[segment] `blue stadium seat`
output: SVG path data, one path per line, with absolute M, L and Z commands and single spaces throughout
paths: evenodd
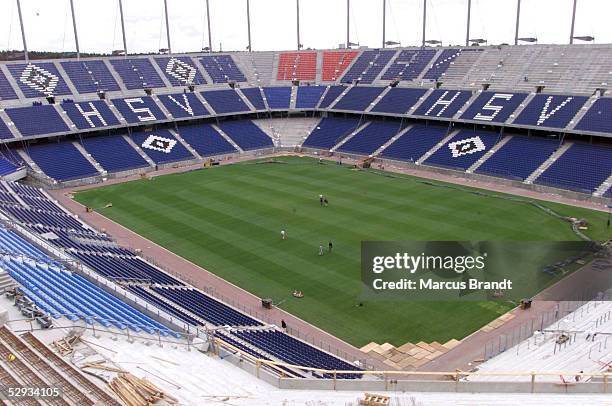
M 200 124 L 196 125 L 192 125 L 180 126 L 178 130 L 182 138 L 203 157 L 233 153 L 237 152 L 233 145 L 228 142 L 222 135 L 209 124 Z
M 168 130 L 156 130 L 154 131 L 137 131 L 132 133 L 131 137 L 138 146 L 157 164 L 162 164 L 185 160 L 196 159 Z
M 291 95 L 292 90 L 291 87 L 264 87 L 263 91 L 267 100 L 268 106 L 272 109 L 280 109 L 285 110 L 289 109 L 290 105 Z
M 159 95 L 158 98 L 171 115 L 175 118 L 185 118 L 206 116 L 210 115 L 210 113 L 198 98 L 195 93 L 181 93 L 175 94 Z
M 415 162 L 442 140 L 448 133 L 448 127 L 432 125 L 415 125 L 391 144 L 381 153 L 381 157 L 397 160 Z
M 381 87 L 367 87 L 355 86 L 348 91 L 336 104 L 332 106 L 332 110 L 339 110 L 362 111 L 366 110 L 384 89 Z
M 296 108 L 301 109 L 312 109 L 316 108 L 326 88 L 325 86 L 299 86 L 297 89 Z
M 436 50 L 432 49 L 408 49 L 406 50 L 402 50 L 382 76 L 382 80 L 392 80 L 411 81 L 416 79 L 424 70 L 436 54 Z
M 482 91 L 479 95 L 461 115 L 461 119 L 468 120 L 472 120 L 484 122 L 494 122 L 496 123 L 505 122 L 519 106 L 522 101 L 528 96 L 524 93 L 497 92 L 487 91 Z
M 589 97 L 583 96 L 570 96 L 542 94 L 537 94 L 529 103 L 514 121 L 513 124 L 555 128 L 565 128 L 577 114 L 581 108 L 587 101 Z
M 320 103 L 319 108 L 328 108 L 330 104 L 334 102 L 343 92 L 347 88 L 344 86 L 336 85 L 334 86 L 330 86 L 324 96 Z
M 23 136 L 29 136 L 67 132 L 70 130 L 53 106 L 49 105 L 43 105 L 41 106 L 36 106 L 9 108 L 5 110 L 8 115 Z
M 401 130 L 401 123 L 397 121 L 392 121 L 388 122 L 372 122 L 350 139 L 344 144 L 338 148 L 338 151 L 349 153 L 353 153 L 365 155 L 369 155 L 375 152 L 380 147 L 387 142 Z
M 575 128 L 577 130 L 606 133 L 612 133 L 612 98 L 599 98 L 592 104 Z
M 0 139 L 9 139 L 14 138 L 7 125 L 1 120 L 0 121 Z
M 171 57 L 154 57 L 154 59 L 169 81 L 174 86 L 178 86 L 199 85 L 206 84 L 206 81 L 201 73 L 197 68 L 191 58 L 187 56 L 173 56 Z
M 61 104 L 61 108 L 66 112 L 71 121 L 75 124 L 78 129 L 82 129 L 103 128 L 109 126 L 115 126 L 121 124 L 104 100 L 95 100 L 88 102 L 65 102 Z
M 406 88 L 397 88 L 392 88 L 378 101 L 371 111 L 374 112 L 400 114 L 407 114 L 412 106 L 413 107 L 426 92 L 426 89 Z
M 118 99 L 113 99 L 112 102 L 120 113 L 126 119 L 128 123 L 146 123 L 166 119 L 166 118 L 151 96 L 139 96 L 137 97 Z
M 226 134 L 244 151 L 273 147 L 273 143 L 270 137 L 255 124 L 249 120 L 241 120 L 237 121 L 229 121 L 220 123 L 221 130 Z
M 111 59 L 110 61 L 114 69 L 119 75 L 128 90 L 166 87 L 163 81 L 148 58 L 120 58 L 118 59 Z
M 252 88 L 242 88 L 241 91 L 245 97 L 246 97 L 256 110 L 266 110 L 266 106 L 263 98 L 261 89 L 258 87 L 254 87 Z
M 111 173 L 139 168 L 148 167 L 149 165 L 145 159 L 120 135 L 110 135 L 104 136 L 82 138 L 81 142 L 83 146 L 92 156 L 106 171 Z
M 44 97 L 71 94 L 70 89 L 54 64 L 50 62 L 37 62 L 26 64 L 9 64 L 7 67 L 18 84 L 24 95 L 28 98 Z
M 430 165 L 443 167 L 460 170 L 466 170 L 491 149 L 500 137 L 498 133 L 494 132 L 481 130 L 477 131 L 469 130 L 460 130 L 443 146 L 428 158 L 424 163 Z
M 214 83 L 227 83 L 232 81 L 239 82 L 245 82 L 246 80 L 245 76 L 240 70 L 234 61 L 231 55 L 212 55 L 200 57 L 200 61 L 204 68 L 213 80 Z
M 99 175 L 98 171 L 92 165 L 70 141 L 62 141 L 31 145 L 27 150 L 28 154 L 37 165 L 50 177 L 58 181 L 65 181 Z
M 415 110 L 413 114 L 419 116 L 446 118 L 451 118 L 462 108 L 472 95 L 472 91 L 463 91 L 451 90 L 435 89 L 422 104 Z
M 82 60 L 80 61 L 62 61 L 61 65 L 71 81 L 79 93 L 93 93 L 101 91 L 108 92 L 121 90 L 104 61 L 100 60 Z
M 460 56 L 464 52 L 478 52 L 482 49 L 455 49 L 451 48 L 443 50 L 441 54 L 431 66 L 429 70 L 425 74 L 423 78 L 427 80 L 437 80 L 445 74 L 448 69 L 454 62 L 456 58 Z
M 344 75 L 342 78 L 342 83 L 351 83 L 356 80 L 363 84 L 371 84 L 375 80 L 395 54 L 396 50 L 364 50 L 361 54 Z
M 234 89 L 230 89 L 228 90 L 218 90 L 202 92 L 202 95 L 217 114 L 221 114 L 241 112 L 248 112 L 250 109 Z
M 358 127 L 360 123 L 359 120 L 352 118 L 323 118 L 317 126 L 312 131 L 302 145 L 306 147 L 324 149 L 328 150 L 341 141 Z
M 11 85 L 2 71 L 0 71 L 0 101 L 5 100 L 11 100 L 16 99 L 18 98 L 14 90 Z

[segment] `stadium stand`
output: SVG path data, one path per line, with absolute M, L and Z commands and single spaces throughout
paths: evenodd
M 0 120 L 0 139 L 9 139 L 14 138 L 13 135 L 7 126 L 4 122 Z
M 491 92 L 485 91 L 480 93 L 478 97 L 474 100 L 461 116 L 462 119 L 486 122 L 504 122 L 511 116 L 521 103 L 527 96 L 527 94 L 519 93 L 511 93 Z
M 380 156 L 384 158 L 412 162 L 416 162 L 437 144 L 443 140 L 448 134 L 448 127 L 431 125 L 427 126 L 423 125 L 415 125 L 403 134 L 383 151 Z
M 206 84 L 206 81 L 195 65 L 190 57 L 184 56 L 174 56 L 172 57 L 155 57 L 154 59 L 169 81 L 174 86 L 181 86 Z
M 443 76 L 449 68 L 460 55 L 464 52 L 476 52 L 481 50 L 469 48 L 467 49 L 460 49 L 450 48 L 448 49 L 444 49 L 430 68 L 423 77 L 426 80 L 439 80 Z
M 165 115 L 150 96 L 139 96 L 139 97 L 116 99 L 111 100 L 113 104 L 128 123 L 146 123 L 166 119 Z
M 14 173 L 19 167 L 19 166 L 5 158 L 0 158 L 0 177 L 8 175 Z
M 461 109 L 470 98 L 472 94 L 470 91 L 449 90 L 437 89 L 430 94 L 424 102 L 420 104 L 413 114 L 419 116 L 446 118 L 451 118 Z
M 328 150 L 341 141 L 358 127 L 360 123 L 359 120 L 352 118 L 337 118 L 329 117 L 321 120 L 321 121 L 308 136 L 302 145 L 306 147 L 324 149 Z
M 319 108 L 327 108 L 346 90 L 346 86 L 335 85 L 337 86 L 329 86 L 320 103 Z
M 607 133 L 612 133 L 612 98 L 599 98 L 591 105 L 586 113 L 582 118 L 575 128 L 577 130 L 589 131 Z
M 570 124 L 576 115 L 588 100 L 586 96 L 571 96 L 543 94 L 537 94 L 534 97 L 513 122 L 515 124 L 554 128 L 564 128 Z
M 559 141 L 551 139 L 520 136 L 513 136 L 509 141 L 502 146 L 475 171 L 478 173 L 503 177 L 522 181 L 526 179 L 548 159 L 555 151 L 559 146 Z
M 230 89 L 228 90 L 220 90 L 206 91 L 201 93 L 202 95 L 217 114 L 244 112 L 250 111 L 249 107 L 245 103 L 235 90 Z
M 10 108 L 5 110 L 7 114 L 21 134 L 24 136 L 29 136 L 67 132 L 70 130 L 56 110 L 53 105 L 35 105 L 37 106 Z
M 18 99 L 17 95 L 1 69 L 0 72 L 0 102 L 4 100 L 9 100 Z
M 399 114 L 407 114 L 412 107 L 423 97 L 427 90 L 423 89 L 401 88 L 396 87 L 390 89 L 374 106 L 370 111 L 373 112 Z
M 389 67 L 384 73 L 381 79 L 386 80 L 412 81 L 418 78 L 436 54 L 436 51 L 432 49 L 407 49 L 401 51 L 395 58 Z
M 11 64 L 7 65 L 8 68 L 24 95 L 28 98 L 44 97 L 60 95 L 67 95 L 71 93 L 70 89 L 54 64 L 50 62 L 37 62 L 36 64 L 32 63 L 26 64 Z
M 576 142 L 564 153 L 545 171 L 536 179 L 536 183 L 540 184 L 568 189 L 591 194 L 612 174 L 612 148 L 604 146 L 593 145 Z
M 241 89 L 241 91 L 245 97 L 246 97 L 256 110 L 266 110 L 266 105 L 263 98 L 261 88 L 257 87 L 252 88 L 245 88 Z
M 88 93 L 119 91 L 120 87 L 114 78 L 103 60 L 83 60 L 79 61 L 62 61 L 61 65 L 78 92 L 82 94 Z
M 316 78 L 317 52 L 307 51 L 302 52 L 284 52 L 279 55 L 278 71 L 277 76 L 277 80 L 283 81 L 290 80 L 301 80 L 314 81 Z
M 99 175 L 98 171 L 81 153 L 69 140 L 62 142 L 51 142 L 40 144 L 35 144 L 28 147 L 27 152 L 30 157 L 47 176 L 58 181 L 65 181 Z M 65 165 L 68 161 L 71 165 Z
M 270 109 L 282 109 L 286 110 L 290 107 L 292 87 L 264 87 L 263 90 L 267 102 Z
M 189 145 L 195 149 L 200 156 L 205 157 L 218 155 L 237 152 L 237 151 L 211 124 L 200 124 L 198 125 L 188 125 L 179 127 L 178 131 L 180 135 Z
M 342 83 L 351 83 L 354 81 L 364 84 L 371 84 L 378 76 L 397 52 L 394 50 L 364 50 L 342 78 Z
M 211 114 L 210 113 L 198 98 L 195 93 L 188 93 L 158 95 L 157 97 L 171 115 L 175 118 L 183 118 L 207 116 Z
M 347 68 L 348 68 L 359 53 L 358 51 L 350 51 L 323 51 L 323 59 L 321 77 L 323 82 L 334 82 L 340 79 Z
M 136 131 L 131 134 L 133 141 L 157 164 L 162 164 L 195 158 L 176 138 L 169 130 L 156 130 L 154 131 Z
M 159 88 L 166 87 L 162 79 L 156 71 L 149 58 L 122 58 L 120 59 L 111 59 L 110 61 L 114 69 L 119 75 L 128 90 L 152 88 Z
M 60 107 L 65 111 L 72 122 L 80 130 L 106 127 L 111 126 L 119 125 L 121 124 L 104 100 L 94 100 L 96 101 L 82 102 L 63 102 Z
M 246 78 L 236 64 L 232 56 L 230 55 L 208 55 L 200 58 L 200 62 L 212 79 L 214 83 L 226 83 L 234 81 L 237 82 L 246 82 Z
M 354 86 L 347 93 L 343 95 L 337 103 L 331 107 L 334 110 L 365 111 L 373 102 L 376 98 L 384 89 L 380 87 L 368 87 Z
M 165 298 L 189 310 L 201 318 L 214 325 L 219 326 L 229 325 L 232 326 L 261 326 L 262 323 L 220 302 L 213 298 L 194 289 L 183 287 L 158 287 L 154 286 L 150 289 Z
M 347 141 L 338 148 L 338 151 L 365 155 L 370 155 L 387 142 L 401 130 L 401 123 L 396 121 L 392 121 L 390 122 L 372 122 Z
M 488 151 L 494 146 L 500 137 L 499 133 L 481 130 L 476 131 L 470 130 L 460 130 L 444 145 L 423 162 L 424 164 L 462 170 L 467 170 Z
M 116 172 L 125 171 L 138 168 L 148 167 L 149 165 L 145 159 L 136 151 L 132 147 L 121 135 L 107 135 L 109 136 L 92 137 L 82 138 L 81 142 L 86 151 L 109 173 Z
M 222 122 L 219 126 L 223 132 L 229 136 L 241 149 L 245 151 L 266 148 L 270 148 L 274 146 L 271 138 L 250 120 L 240 120 L 238 121 L 230 121 Z
M 326 89 L 326 87 L 322 86 L 299 86 L 297 89 L 296 108 L 301 109 L 312 109 L 316 108 L 320 101 L 322 96 Z

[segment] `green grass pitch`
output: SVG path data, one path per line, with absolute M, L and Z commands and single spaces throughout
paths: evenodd
M 322 164 L 311 158 L 279 158 L 284 164 L 259 164 L 249 162 L 109 186 L 78 193 L 75 199 L 149 239 L 260 297 L 271 297 L 282 302 L 282 308 L 357 346 L 373 341 L 401 345 L 407 342 L 460 339 L 507 311 L 510 306 L 491 302 L 447 302 L 371 301 L 357 307 L 361 291 L 360 272 L 360 240 L 577 240 L 568 224 L 556 219 L 529 205 L 481 196 L 446 188 L 434 187 L 408 176 L 388 177 L 365 171 L 356 171 L 330 163 Z M 562 205 L 544 203 L 562 214 L 588 219 L 591 224 L 589 236 L 604 240 L 607 214 Z M 326 245 L 330 239 L 334 242 L 332 255 L 318 256 L 319 243 Z M 329 196 L 329 207 L 320 207 L 318 194 Z M 303 290 L 305 297 L 301 299 L 292 298 L 293 289 Z M 287 230 L 288 240 L 282 241 L 280 237 L 280 229 Z M 113 208 L 103 208 L 110 201 Z

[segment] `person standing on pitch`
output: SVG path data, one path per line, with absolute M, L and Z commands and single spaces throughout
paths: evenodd
M 319 248 L 319 256 L 325 255 L 324 254 L 324 249 L 322 243 L 320 243 Z
M 319 195 L 320 205 L 323 206 L 324 200 L 324 196 L 321 194 Z
M 328 246 L 328 252 L 330 253 L 332 252 L 333 246 L 332 242 L 330 239 Z
M 283 228 L 281 231 L 281 239 L 284 240 L 287 238 L 286 232 Z

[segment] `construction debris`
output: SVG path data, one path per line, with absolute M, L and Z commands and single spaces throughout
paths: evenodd
M 121 372 L 109 385 L 117 395 L 129 406 L 147 406 L 155 404 L 161 404 L 174 405 L 178 404 L 178 400 L 163 392 L 163 391 L 147 380 L 139 378 L 129 373 Z
M 364 393 L 364 399 L 359 400 L 359 405 L 364 406 L 388 406 L 390 401 L 390 397 L 389 396 L 373 394 L 369 393 Z
M 80 339 L 80 335 L 71 335 L 64 338 L 55 341 L 51 344 L 54 349 L 62 356 L 66 356 L 72 354 L 74 350 L 73 347 Z

